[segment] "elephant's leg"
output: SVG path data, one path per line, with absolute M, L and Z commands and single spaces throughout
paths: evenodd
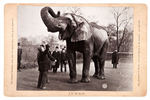
M 104 59 L 100 59 L 99 66 L 99 70 L 100 68 L 99 73 L 98 79 L 103 79 L 101 80 L 105 79 L 104 70 L 105 60 Z
M 83 55 L 83 64 L 82 77 L 81 82 L 86 82 L 84 83 L 90 82 L 89 73 L 90 64 L 91 60 L 90 52 L 86 51 L 88 52 L 84 52 Z
M 68 53 L 68 58 L 69 68 L 70 74 L 69 72 L 70 78 L 69 83 L 77 83 L 78 81 L 76 78 L 76 57 L 75 52 L 68 51 L 70 52 L 66 52 Z
M 105 79 L 104 71 L 105 61 L 105 60 L 107 56 L 107 55 L 108 41 L 106 41 L 103 46 L 100 53 L 99 60 L 99 70 L 100 68 L 99 73 L 99 77 L 97 78 L 101 79 Z
M 97 57 L 96 56 L 94 57 L 93 58 L 95 68 L 95 72 L 93 76 L 94 77 L 98 77 L 99 73 L 99 62 Z

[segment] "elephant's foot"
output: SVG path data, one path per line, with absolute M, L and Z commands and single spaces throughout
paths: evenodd
M 105 76 L 103 75 L 101 75 L 97 77 L 98 79 L 103 80 L 105 79 Z
M 93 77 L 97 78 L 98 76 L 98 74 L 94 74 Z
M 77 83 L 80 82 L 76 79 L 69 79 L 68 83 L 73 83 L 71 84 L 75 83 Z
M 82 77 L 81 82 L 85 83 L 89 83 L 90 82 L 90 78 L 86 77 L 88 78 L 83 78 Z

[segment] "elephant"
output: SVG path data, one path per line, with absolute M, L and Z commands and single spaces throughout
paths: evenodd
M 108 36 L 107 32 L 103 29 L 99 29 L 96 27 L 92 25 L 83 17 L 82 16 L 71 13 L 65 13 L 61 15 L 60 14 L 59 10 L 57 14 L 55 14 L 55 13 L 51 7 L 45 7 L 41 9 L 41 18 L 46 26 L 49 33 L 50 32 L 59 32 L 59 36 L 58 36 L 60 40 L 66 40 L 67 55 L 68 59 L 69 69 L 69 74 L 70 78 L 68 82 L 72 83 L 76 83 L 80 82 L 77 80 L 76 61 L 76 51 L 81 52 L 83 55 L 83 62 L 82 77 L 80 81 L 81 82 L 87 83 L 90 82 L 90 77 L 89 73 L 90 65 L 91 60 L 93 60 L 95 68 L 95 72 L 93 76 L 94 77 L 101 80 L 105 79 L 104 70 L 105 60 L 107 55 L 107 50 L 109 42 Z

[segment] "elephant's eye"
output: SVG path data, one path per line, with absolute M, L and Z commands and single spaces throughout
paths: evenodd
M 60 24 L 56 25 L 61 28 L 61 25 Z

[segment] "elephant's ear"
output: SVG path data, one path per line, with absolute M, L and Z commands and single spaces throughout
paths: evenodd
M 78 22 L 77 28 L 76 28 L 74 33 L 73 34 L 71 38 L 71 41 L 74 42 L 85 40 L 88 40 L 91 36 L 92 35 L 91 28 L 87 21 L 85 21 L 85 20 L 81 18 L 78 20 L 75 21 Z M 76 17 L 76 19 L 77 19 L 77 18 Z

